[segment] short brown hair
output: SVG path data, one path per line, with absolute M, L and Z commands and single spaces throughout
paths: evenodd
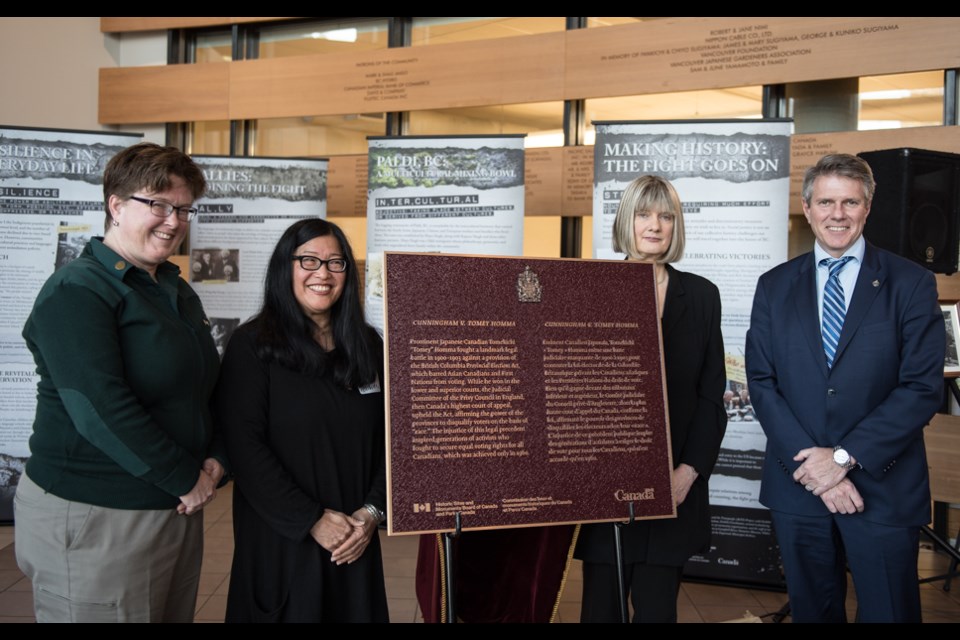
M 674 214 L 674 224 L 672 236 L 667 251 L 656 260 L 661 263 L 676 262 L 682 258 L 685 246 L 685 238 L 684 221 L 680 199 L 673 185 L 667 180 L 661 177 L 652 175 L 643 175 L 631 181 L 624 190 L 615 218 L 612 235 L 614 250 L 634 259 L 641 258 L 636 246 L 634 226 L 634 217 L 637 211 L 654 211 Z
M 831 154 L 822 157 L 817 163 L 806 170 L 802 186 L 802 198 L 805 204 L 809 206 L 813 193 L 813 185 L 817 177 L 834 175 L 858 181 L 862 184 L 865 202 L 869 206 L 872 201 L 876 186 L 872 171 L 868 163 L 858 156 L 847 154 Z
M 109 199 L 112 194 L 125 200 L 142 188 L 154 193 L 162 192 L 170 187 L 171 175 L 182 178 L 191 192 L 194 201 L 202 197 L 206 189 L 206 183 L 202 170 L 190 157 L 175 147 L 163 146 L 148 142 L 143 142 L 124 149 L 111 158 L 104 171 L 103 178 L 104 203 L 106 212 L 105 228 L 109 228 L 112 217 L 109 206 Z

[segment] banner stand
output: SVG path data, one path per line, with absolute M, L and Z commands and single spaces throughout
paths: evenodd
M 0 523 L 11 524 L 14 518 L 13 499 L 30 454 L 29 443 L 36 415 L 38 373 L 35 360 L 22 336 L 23 327 L 33 308 L 37 295 L 49 277 L 79 256 L 90 239 L 103 233 L 104 211 L 102 180 L 103 170 L 115 154 L 142 141 L 142 134 L 118 132 L 31 128 L 0 125 L 0 288 L 4 295 L 0 316 Z M 80 334 L 88 328 L 78 327 Z
M 453 551 L 454 541 L 461 535 L 461 511 L 455 512 L 455 530 L 451 533 L 444 533 L 444 550 L 447 561 L 447 569 L 445 579 L 445 586 L 447 594 L 447 610 L 446 623 L 456 623 L 456 600 L 455 591 L 456 561 Z
M 621 619 L 621 623 L 629 623 L 628 609 L 627 604 L 627 588 L 625 582 L 623 557 L 622 536 L 621 532 L 623 527 L 633 524 L 635 520 L 634 509 L 634 501 L 628 502 L 629 514 L 629 519 L 625 522 L 619 522 L 614 525 L 614 534 L 617 572 L 619 592 L 619 599 Z
M 760 504 L 759 497 L 766 438 L 751 402 L 743 356 L 756 282 L 762 274 L 787 259 L 788 218 L 790 195 L 790 119 L 753 120 L 693 120 L 593 122 L 596 132 L 594 171 L 593 241 L 595 258 L 623 259 L 613 249 L 613 224 L 624 189 L 640 174 L 655 174 L 671 180 L 681 199 L 686 230 L 686 247 L 677 268 L 707 277 L 719 288 L 723 308 L 721 317 L 727 384 L 722 397 L 728 425 L 708 486 L 712 535 L 709 548 L 691 557 L 684 568 L 684 580 L 727 581 L 764 588 L 784 589 L 769 511 Z

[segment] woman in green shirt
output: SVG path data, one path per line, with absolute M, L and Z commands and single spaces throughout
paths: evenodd
M 37 621 L 192 621 L 202 553 L 202 507 L 212 500 L 224 472 L 223 457 L 212 450 L 213 435 L 208 403 L 219 370 L 217 354 L 199 298 L 167 260 L 179 246 L 196 211 L 192 205 L 207 187 L 201 170 L 190 158 L 175 148 L 142 143 L 119 152 L 107 165 L 103 178 L 106 213 L 105 237 L 91 240 L 77 259 L 55 272 L 44 285 L 22 332 L 38 366 L 38 402 L 29 460 L 15 500 L 17 563 L 32 581 Z

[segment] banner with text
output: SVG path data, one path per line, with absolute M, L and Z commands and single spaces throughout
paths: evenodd
M 103 235 L 105 215 L 101 175 L 110 158 L 125 147 L 141 142 L 141 135 L 0 127 L 0 288 L 3 292 L 3 303 L 0 307 L 0 521 L 12 518 L 12 496 L 29 453 L 28 443 L 36 410 L 36 377 L 34 360 L 20 334 L 40 288 L 52 273 L 78 256 L 91 237 Z
M 622 191 L 631 180 L 646 173 L 664 176 L 674 184 L 682 202 L 686 236 L 685 257 L 675 266 L 711 279 L 720 289 L 723 309 L 722 328 L 726 353 L 728 382 L 724 398 L 729 422 L 716 468 L 710 480 L 713 535 L 712 552 L 692 558 L 686 569 L 687 576 L 781 584 L 777 551 L 767 511 L 759 504 L 759 489 L 765 437 L 753 411 L 746 382 L 743 352 L 756 282 L 761 274 L 787 259 L 791 120 L 746 121 L 704 121 L 618 122 L 596 123 L 594 198 L 594 257 L 608 258 L 623 257 L 612 250 L 612 228 Z
M 211 330 L 217 347 L 221 354 L 234 329 L 258 311 L 261 304 L 267 264 L 277 242 L 284 231 L 297 220 L 312 217 L 326 218 L 327 160 L 247 157 L 193 156 L 203 170 L 207 181 L 207 193 L 197 204 L 199 214 L 191 229 L 189 240 L 189 274 L 183 274 L 200 296 L 211 323 Z
M 415 137 L 369 137 L 369 159 L 365 304 L 368 321 L 379 329 L 383 329 L 383 251 L 406 251 L 508 256 L 523 254 L 524 182 L 524 135 L 458 137 L 435 136 Z

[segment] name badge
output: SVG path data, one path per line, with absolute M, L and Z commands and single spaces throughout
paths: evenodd
M 377 378 L 371 383 L 367 385 L 362 386 L 358 388 L 359 393 L 363 395 L 374 393 L 378 393 L 381 391 L 379 377 L 378 375 Z

